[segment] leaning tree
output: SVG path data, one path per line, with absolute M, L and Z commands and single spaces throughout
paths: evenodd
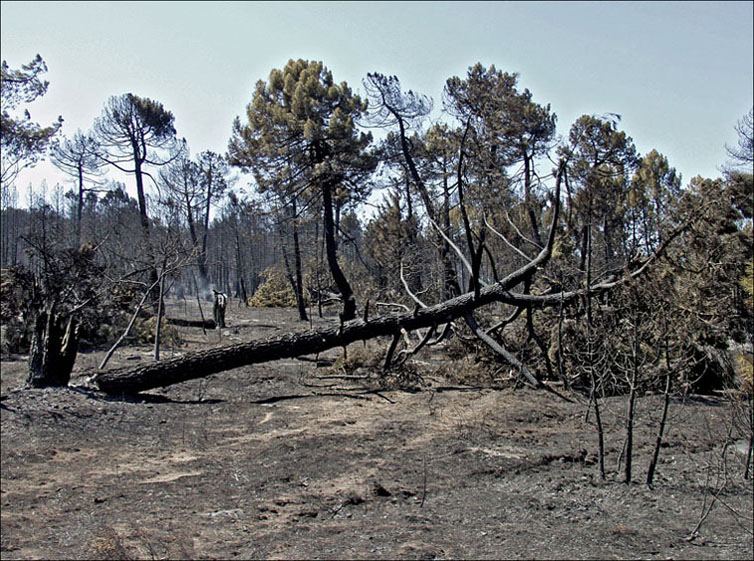
M 95 137 L 102 149 L 100 156 L 104 161 L 122 172 L 135 175 L 136 187 L 142 236 L 149 260 L 153 262 L 150 268 L 150 279 L 153 283 L 158 277 L 155 263 L 150 248 L 150 226 L 144 182 L 145 177 L 152 177 L 146 168 L 152 166 L 162 166 L 171 162 L 179 152 L 176 148 L 176 132 L 174 126 L 174 116 L 157 101 L 127 93 L 119 96 L 113 96 L 106 102 L 102 115 L 96 120 L 94 125 Z
M 397 76 L 387 76 L 377 73 L 367 74 L 364 84 L 369 100 L 369 119 L 372 125 L 391 131 L 384 146 L 386 153 L 396 153 L 387 163 L 397 163 L 407 177 L 407 181 L 418 194 L 427 216 L 445 232 L 433 231 L 433 241 L 438 249 L 438 256 L 443 268 L 443 293 L 445 297 L 456 296 L 461 292 L 448 238 L 450 226 L 450 187 L 448 180 L 453 173 L 452 167 L 456 162 L 450 162 L 456 143 L 449 141 L 446 128 L 437 127 L 436 141 L 432 142 L 428 137 L 426 142 L 411 133 L 420 127 L 423 120 L 431 112 L 433 105 L 430 98 L 412 90 L 404 91 Z M 436 156 L 440 161 L 443 203 L 438 206 L 431 180 L 434 174 L 428 174 L 422 167 L 422 156 L 429 160 Z M 410 201 L 409 193 L 406 201 Z

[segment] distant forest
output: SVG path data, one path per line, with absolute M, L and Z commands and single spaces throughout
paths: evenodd
M 754 331 L 752 225 L 754 198 L 752 110 L 730 125 L 738 131 L 739 145 L 729 146 L 721 177 L 682 179 L 660 150 L 640 155 L 617 114 L 580 116 L 563 138 L 556 133 L 556 115 L 520 84 L 519 75 L 476 64 L 464 76 L 448 78 L 440 101 L 402 88 L 398 77 L 370 74 L 364 78 L 365 99 L 337 80 L 321 62 L 294 60 L 258 82 L 245 113 L 230 124 L 227 154 L 205 151 L 194 157 L 174 126 L 174 114 L 159 101 L 129 93 L 109 98 L 90 130 L 63 137 L 59 123 L 36 124 L 23 111 L 47 90 L 45 62 L 40 56 L 17 70 L 2 62 L 2 297 L 3 353 L 29 353 L 32 385 L 65 385 L 78 348 L 111 345 L 126 328 L 136 309 L 144 317 L 160 314 L 162 298 L 211 298 L 213 289 L 228 294 L 231 306 L 288 306 L 296 308 L 304 331 L 312 314 L 339 315 L 343 332 L 381 316 L 394 317 L 392 354 L 412 316 L 425 339 L 456 338 L 459 348 L 521 373 L 525 381 L 548 382 L 601 395 L 638 391 L 709 391 L 751 385 L 752 335 Z M 20 171 L 47 157 L 72 180 L 68 185 L 25 187 L 15 183 Z M 105 179 L 107 169 L 127 173 L 131 186 Z M 442 106 L 440 120 L 428 119 L 436 103 Z

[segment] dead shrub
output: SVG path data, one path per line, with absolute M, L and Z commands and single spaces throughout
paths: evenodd
M 99 558 L 105 560 L 127 560 L 131 559 L 127 552 L 121 539 L 117 532 L 111 526 L 102 526 L 96 534 L 91 547 Z
M 8 322 L 0 326 L 0 355 L 4 356 L 8 356 L 12 354 L 27 352 L 29 348 L 30 340 L 31 335 L 27 326 L 20 320 L 16 318 L 11 318 Z
M 750 398 L 754 395 L 754 354 L 740 352 L 737 356 L 735 362 L 735 386 L 742 396 Z
M 356 375 L 358 371 L 375 372 L 381 369 L 385 353 L 385 348 L 374 341 L 370 341 L 365 345 L 356 344 L 350 346 L 345 353 L 338 357 L 330 368 L 334 371 L 346 373 L 348 375 Z
M 447 360 L 433 372 L 432 376 L 441 378 L 452 384 L 473 386 L 496 387 L 508 381 L 503 375 L 503 371 L 508 371 L 500 365 L 492 364 L 484 360 L 480 360 L 478 355 L 471 354 L 455 359 Z
M 451 336 L 444 341 L 443 348 L 444 355 L 449 359 L 454 360 L 458 360 L 462 359 L 470 354 L 476 354 L 478 346 L 476 341 L 463 338 L 456 336 Z
M 128 339 L 131 342 L 138 344 L 153 344 L 155 339 L 155 333 L 157 320 L 156 315 L 147 319 L 137 318 L 132 329 Z M 178 346 L 181 342 L 181 337 L 178 329 L 174 326 L 166 322 L 165 318 L 163 318 L 161 328 L 161 342 L 166 345 L 171 346 Z
M 347 352 L 340 356 L 327 370 L 328 374 L 333 375 L 343 374 L 350 377 L 360 377 L 362 386 L 374 390 L 395 390 L 416 391 L 425 387 L 425 382 L 416 365 L 409 360 L 396 360 L 386 369 L 384 363 L 388 342 L 371 340 L 366 345 L 356 344 L 348 347 Z
M 739 436 L 748 442 L 748 449 L 745 455 L 744 478 L 748 479 L 750 475 L 752 457 L 752 446 L 754 442 L 754 355 L 743 352 L 739 352 L 734 363 L 735 371 L 734 383 L 728 393 L 732 409 L 732 422 Z

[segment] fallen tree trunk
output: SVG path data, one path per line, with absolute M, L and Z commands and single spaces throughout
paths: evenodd
M 474 299 L 472 292 L 434 306 L 412 312 L 384 315 L 367 320 L 355 319 L 326 329 L 289 334 L 264 340 L 194 352 L 169 360 L 97 373 L 92 379 L 102 391 L 111 394 L 130 394 L 206 376 L 247 365 L 317 353 L 336 347 L 344 346 L 357 341 L 383 336 L 392 336 L 404 329 L 408 331 L 439 325 L 463 316 L 466 312 L 499 300 L 501 288 L 498 284 L 483 291 L 479 299 Z
M 664 249 L 687 225 L 680 226 L 665 241 L 658 251 L 632 272 L 626 271 L 622 276 L 580 290 L 539 295 L 512 293 L 511 289 L 532 277 L 550 258 L 559 211 L 559 192 L 561 172 L 556 181 L 553 217 L 546 245 L 537 257 L 499 281 L 478 290 L 477 294 L 470 292 L 432 306 L 372 318 L 356 319 L 344 322 L 339 325 L 317 331 L 308 331 L 230 346 L 194 352 L 169 360 L 97 373 L 91 378 L 101 390 L 110 394 L 131 394 L 155 388 L 162 387 L 248 365 L 318 353 L 337 347 L 344 347 L 351 343 L 381 336 L 397 336 L 403 328 L 407 331 L 438 326 L 466 316 L 478 308 L 497 302 L 521 308 L 539 308 L 564 305 L 588 294 L 594 296 L 642 274 Z M 540 382 L 519 368 L 524 376 L 537 386 L 546 387 Z
M 541 295 L 512 293 L 506 288 L 505 280 L 482 289 L 478 298 L 471 292 L 433 306 L 412 311 L 375 317 L 367 320 L 357 319 L 316 331 L 307 331 L 214 349 L 189 353 L 183 356 L 164 361 L 145 364 L 135 367 L 121 368 L 95 374 L 93 380 L 102 391 L 111 394 L 131 394 L 206 376 L 243 366 L 322 352 L 332 348 L 345 346 L 354 342 L 382 336 L 394 336 L 404 330 L 409 331 L 441 325 L 462 317 L 475 309 L 497 302 L 518 306 L 531 306 L 535 308 L 555 306 L 572 301 L 582 296 L 586 291 Z M 591 292 L 595 294 L 613 287 L 615 283 L 605 283 L 592 288 Z M 511 282 L 522 279 L 512 275 Z
M 252 364 L 316 353 L 362 340 L 383 336 L 395 336 L 403 329 L 410 331 L 421 328 L 434 327 L 454 320 L 480 307 L 496 302 L 502 302 L 517 305 L 533 305 L 528 302 L 524 304 L 508 291 L 535 273 L 538 267 L 544 265 L 550 257 L 559 205 L 556 204 L 548 244 L 536 258 L 498 282 L 479 291 L 478 296 L 471 292 L 429 307 L 367 319 L 355 319 L 327 329 L 290 334 L 275 338 L 191 353 L 169 360 L 95 374 L 92 379 L 102 391 L 112 394 L 130 394 L 185 381 Z M 559 180 L 556 184 L 556 202 L 559 189 Z
M 169 318 L 165 317 L 164 320 L 167 324 L 180 327 L 195 327 L 209 329 L 215 329 L 216 325 L 215 321 L 211 319 L 201 320 L 193 320 L 177 318 Z

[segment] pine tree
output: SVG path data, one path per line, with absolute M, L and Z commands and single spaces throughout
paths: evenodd
M 376 160 L 367 150 L 372 139 L 370 134 L 359 133 L 356 123 L 366 110 L 366 104 L 352 92 L 347 83 L 336 84 L 330 71 L 320 62 L 290 60 L 283 70 L 273 69 L 267 82 L 259 81 L 251 103 L 247 107 L 246 122 L 235 119 L 229 150 L 231 164 L 252 171 L 261 191 L 274 190 L 290 195 L 300 194 L 321 205 L 328 264 L 343 299 L 343 320 L 355 318 L 356 303 L 352 288 L 338 263 L 336 210 L 349 200 L 358 200 L 367 195 L 370 187 L 366 179 L 376 165 Z

